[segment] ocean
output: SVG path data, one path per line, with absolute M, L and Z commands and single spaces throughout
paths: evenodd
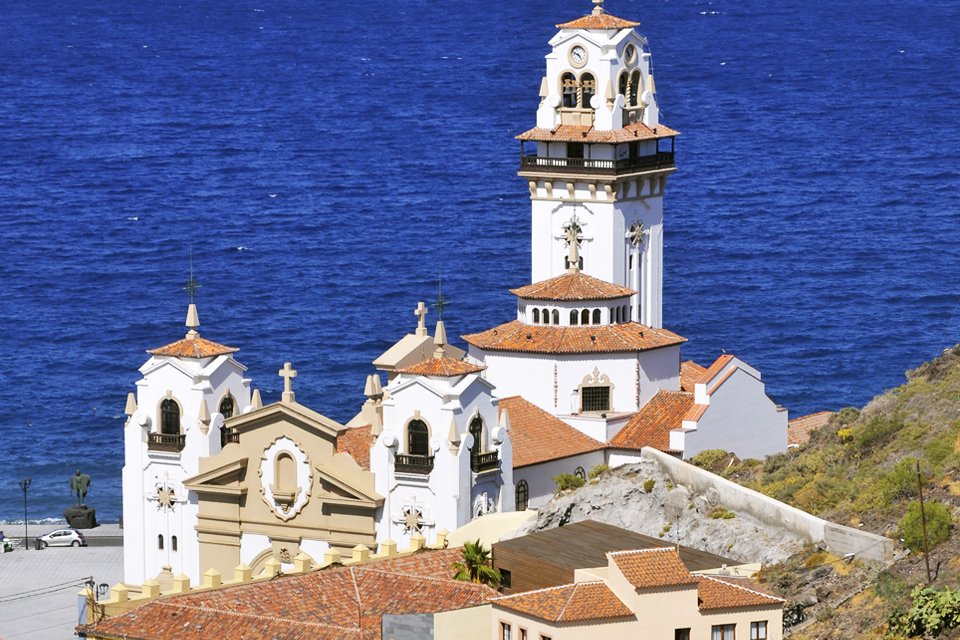
M 71 502 L 68 478 L 77 467 L 93 476 L 88 501 L 103 522 L 119 518 L 123 408 L 146 352 L 182 336 L 191 253 L 203 336 L 234 346 L 267 403 L 279 399 L 278 369 L 289 359 L 300 373 L 294 384 L 299 401 L 342 422 L 350 419 L 362 403 L 364 380 L 376 355 L 415 326 L 414 305 L 435 300 L 440 280 L 449 303 L 444 316 L 451 339 L 513 318 L 514 302 L 507 289 L 529 282 L 529 197 L 518 169 L 517 133 L 533 126 L 545 56 L 555 24 L 589 12 L 588 0 L 292 2 L 284 0 L 46 2 L 5 3 L 0 43 L 0 520 L 24 517 L 19 480 L 30 477 L 29 519 L 58 517 Z M 665 204 L 664 325 L 689 339 L 683 355 L 707 365 L 724 349 L 760 369 L 770 395 L 795 415 L 858 404 L 902 382 L 904 372 L 960 341 L 960 126 L 956 106 L 960 50 L 960 2 L 875 0 L 773 3 L 724 0 L 607 0 L 610 13 L 641 21 L 652 50 L 663 122 L 677 129 L 677 172 L 668 183 Z

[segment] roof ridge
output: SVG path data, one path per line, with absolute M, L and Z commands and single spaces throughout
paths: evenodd
M 786 600 L 777 596 L 760 592 L 756 590 L 715 577 L 709 575 L 699 574 L 693 574 L 697 578 L 703 578 L 738 589 L 757 595 L 782 602 L 786 602 Z
M 671 546 L 666 547 L 656 547 L 644 549 L 633 549 L 613 551 L 607 552 L 606 554 L 607 558 L 615 556 L 633 554 L 656 552 L 676 552 L 675 547 Z M 677 554 L 679 556 L 678 551 Z
M 514 594 L 506 595 L 495 598 L 492 599 L 492 602 L 497 602 L 510 599 L 537 593 L 541 593 L 554 590 L 566 589 L 571 587 L 575 587 L 578 583 L 574 582 L 575 583 L 569 583 L 522 592 Z M 592 582 L 603 582 L 600 580 L 595 581 L 589 581 Z
M 464 586 L 481 590 L 491 589 L 486 585 L 465 581 L 459 581 L 436 576 L 427 576 L 419 574 L 403 572 L 385 570 L 372 565 L 359 565 L 355 567 L 351 567 L 351 572 L 355 569 L 359 571 L 377 573 L 383 575 L 397 576 L 407 578 L 413 578 L 421 580 L 427 580 L 447 584 L 454 584 L 459 587 Z
M 231 609 L 223 608 L 217 608 L 172 602 L 169 600 L 155 600 L 149 604 L 156 606 L 195 610 L 216 615 L 226 614 L 243 617 L 284 622 L 289 622 L 294 619 L 290 617 L 285 618 L 254 613 L 236 611 Z M 361 630 L 359 627 L 350 627 L 307 620 L 298 617 L 295 621 L 299 624 L 307 624 L 319 627 L 327 627 L 335 629 L 357 632 Z M 124 613 L 130 613 L 132 610 Z

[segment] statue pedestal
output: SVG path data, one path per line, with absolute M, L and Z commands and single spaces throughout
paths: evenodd
M 89 529 L 97 527 L 96 516 L 95 509 L 84 505 L 80 505 L 68 508 L 64 512 L 64 516 L 71 528 L 80 529 Z

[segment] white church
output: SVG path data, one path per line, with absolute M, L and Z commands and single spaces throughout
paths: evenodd
M 408 542 L 417 533 L 431 542 L 441 530 L 452 531 L 485 514 L 539 507 L 553 495 L 557 473 L 584 476 L 597 465 L 619 466 L 638 459 L 642 447 L 650 446 L 685 459 L 712 447 L 732 450 L 742 457 L 760 457 L 787 449 L 787 412 L 768 399 L 759 371 L 728 353 L 706 367 L 681 358 L 682 337 L 663 327 L 663 199 L 668 176 L 674 172 L 674 130 L 661 124 L 648 41 L 634 30 L 640 24 L 614 17 L 596 0 L 591 14 L 560 25 L 550 45 L 534 128 L 521 134 L 521 175 L 531 197 L 532 283 L 511 290 L 518 302 L 513 320 L 464 337 L 466 352 L 448 343 L 442 320 L 429 336 L 424 303 L 416 307 L 417 327 L 375 360 L 365 388 L 366 402 L 345 426 L 295 401 L 294 368 L 287 362 L 279 372 L 286 384 L 280 402 L 264 406 L 234 348 L 200 337 L 197 308 L 190 304 L 184 338 L 152 350 L 127 401 L 123 493 L 125 583 L 134 585 L 183 573 L 195 584 L 209 567 L 226 573 L 242 562 L 257 572 L 270 557 L 289 567 L 299 553 L 319 560 L 325 550 Z

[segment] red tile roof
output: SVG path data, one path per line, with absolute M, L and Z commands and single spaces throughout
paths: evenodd
M 571 622 L 580 622 L 618 618 L 633 617 L 633 613 L 610 589 L 604 582 L 583 582 L 531 591 L 495 599 L 492 602 L 497 606 L 554 623 Z
M 460 548 L 419 552 L 409 557 L 368 563 L 352 567 L 335 566 L 307 574 L 165 598 L 148 603 L 130 611 L 81 628 L 93 637 L 145 640 L 224 638 L 235 640 L 274 638 L 298 640 L 316 639 L 377 640 L 381 639 L 381 617 L 385 614 L 433 613 L 485 604 L 499 593 L 484 585 L 452 580 L 450 565 L 461 557 Z
M 805 444 L 809 441 L 811 433 L 829 423 L 830 419 L 835 413 L 831 411 L 823 411 L 788 420 L 788 444 L 793 445 L 800 445 Z
M 341 432 L 337 436 L 336 446 L 338 453 L 347 453 L 362 467 L 369 470 L 370 466 L 370 449 L 373 443 L 374 438 L 371 433 L 371 425 L 358 426 L 360 427 L 349 428 Z
M 499 406 L 501 413 L 506 410 L 509 417 L 511 430 L 510 435 L 513 451 L 513 467 L 518 468 L 551 460 L 565 458 L 602 449 L 604 445 L 579 431 L 547 412 L 519 396 L 500 399 Z
M 564 23 L 558 24 L 555 26 L 560 29 L 592 29 L 599 30 L 633 28 L 641 25 L 640 23 L 623 19 L 606 13 L 592 14 Z
M 784 600 L 756 590 L 756 586 L 751 581 L 740 579 L 698 575 L 696 579 L 698 587 L 699 607 L 701 611 L 736 608 L 775 606 L 780 606 L 784 605 Z
M 633 295 L 636 291 L 588 275 L 577 270 L 550 279 L 515 289 L 509 291 L 520 298 L 535 300 L 584 301 L 617 299 Z
M 575 125 L 560 125 L 554 129 L 534 128 L 517 135 L 516 139 L 523 141 L 577 142 L 615 144 L 643 140 L 650 140 L 677 136 L 680 132 L 661 124 L 652 129 L 641 123 L 633 123 L 618 129 L 601 131 L 595 129 L 591 126 Z
M 411 366 L 397 370 L 402 374 L 442 377 L 455 377 L 483 371 L 485 367 L 476 365 L 460 360 L 455 360 L 451 358 L 443 357 L 441 358 L 432 358 Z
M 704 372 L 696 382 L 698 384 L 707 384 L 713 380 L 735 356 L 728 354 L 723 354 Z
M 613 561 L 624 576 L 636 589 L 649 589 L 675 586 L 696 585 L 697 581 L 687 569 L 681 560 L 678 552 L 674 547 L 666 548 L 611 552 L 607 554 L 608 558 Z
M 706 372 L 706 368 L 698 364 L 691 360 L 681 362 L 680 381 L 681 391 L 693 393 L 696 381 Z
M 653 328 L 634 322 L 609 325 L 573 326 L 526 325 L 519 321 L 512 321 L 483 332 L 461 336 L 465 341 L 474 346 L 489 351 L 504 351 L 553 354 L 568 353 L 606 353 L 643 351 L 682 344 L 686 339 L 668 330 Z
M 610 442 L 610 447 L 637 450 L 647 446 L 666 452 L 670 451 L 669 441 L 670 431 L 681 427 L 683 418 L 695 401 L 692 393 L 659 390 L 628 422 L 614 437 Z
M 197 359 L 220 356 L 237 352 L 239 349 L 223 345 L 203 338 L 198 335 L 193 338 L 185 338 L 158 348 L 146 351 L 151 355 L 158 356 L 166 356 L 182 358 L 192 358 Z

